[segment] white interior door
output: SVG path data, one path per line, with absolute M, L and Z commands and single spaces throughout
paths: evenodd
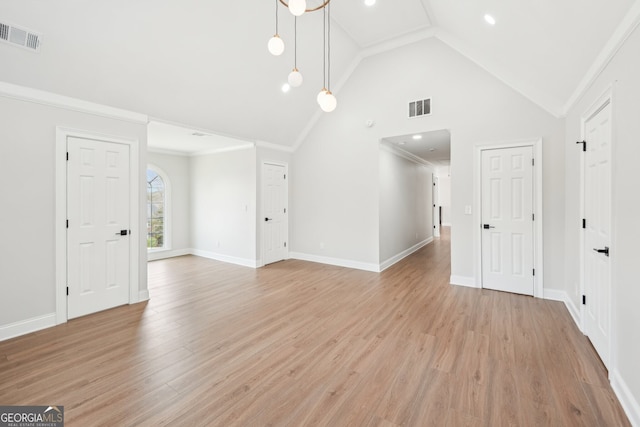
M 68 319 L 129 303 L 129 273 L 130 267 L 129 222 L 130 184 L 129 145 L 80 138 L 68 137 L 67 142 L 68 161 L 67 166 L 67 270 L 68 290 L 67 309 Z
M 288 219 L 287 208 L 288 204 L 287 195 L 286 167 L 283 165 L 264 163 L 262 171 L 263 191 L 262 190 L 264 219 L 263 230 L 263 248 L 264 265 L 287 259 L 287 249 Z
M 439 184 L 439 178 L 434 174 L 432 174 L 433 184 L 433 191 L 432 195 L 433 207 L 433 216 L 432 214 L 433 221 L 434 237 L 440 237 L 440 213 Z
M 611 106 L 608 104 L 588 120 L 585 125 L 586 144 L 584 192 L 585 225 L 584 242 L 584 259 L 585 331 L 604 364 L 608 365 L 610 353 L 610 310 L 611 302 L 610 259 L 609 255 L 611 220 L 610 214 L 611 204 L 610 194 L 611 180 Z
M 482 150 L 481 170 L 482 182 L 481 190 L 482 246 L 482 287 L 491 289 L 529 295 L 533 295 L 534 286 L 533 255 L 534 251 L 533 230 L 534 213 L 533 196 L 533 146 L 525 146 Z

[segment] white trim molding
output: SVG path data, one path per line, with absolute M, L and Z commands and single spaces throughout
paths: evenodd
M 86 101 L 49 92 L 0 81 L 0 96 L 7 97 L 48 106 L 56 107 L 79 112 L 141 124 L 146 124 L 148 121 L 148 116 L 143 114 Z
M 459 276 L 451 275 L 450 278 L 450 284 L 453 285 L 474 288 L 480 288 L 479 284 L 476 281 L 474 277 Z
M 148 251 L 147 261 L 153 261 L 170 258 L 188 255 L 192 254 L 191 249 L 185 248 L 186 249 L 162 250 L 158 250 Z
M 0 341 L 6 340 L 38 331 L 44 329 L 56 326 L 56 313 L 52 313 L 47 315 L 46 315 L 24 320 L 9 324 L 0 326 Z
M 148 289 L 143 290 L 139 291 L 138 300 L 140 302 L 147 301 L 150 299 L 150 295 Z
M 324 264 L 361 270 L 379 273 L 381 268 L 378 264 L 335 258 L 297 252 L 289 252 L 290 259 L 294 259 Z
M 433 236 L 430 237 L 403 251 L 397 254 L 382 262 L 379 267 L 380 273 L 410 255 L 414 253 L 425 246 L 433 242 L 434 238 Z
M 247 267 L 254 268 L 258 268 L 257 260 L 241 258 L 217 253 L 213 252 L 196 249 L 191 249 L 190 252 L 193 255 L 228 263 L 234 264 Z
M 635 398 L 632 392 L 617 369 L 615 369 L 611 372 L 610 381 L 612 388 L 631 423 L 634 426 L 640 426 L 640 403 Z
M 569 296 L 567 292 L 563 290 L 549 289 L 544 289 L 544 293 L 543 298 L 547 300 L 563 302 L 571 316 L 578 329 L 582 331 L 581 322 L 581 316 L 580 311 L 575 305 Z
M 563 108 L 564 115 L 566 115 L 584 95 L 591 86 L 602 73 L 632 33 L 640 24 L 640 1 L 636 1 L 629 10 L 601 51 L 576 88 Z

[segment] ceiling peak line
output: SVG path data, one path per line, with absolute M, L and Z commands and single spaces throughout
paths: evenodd
M 563 108 L 563 115 L 566 116 L 571 108 L 579 101 L 602 73 L 626 41 L 640 25 L 640 0 L 637 0 L 630 9 L 607 42 L 585 74 L 566 103 Z
M 478 57 L 477 53 L 466 44 L 445 31 L 440 29 L 436 34 L 436 38 L 467 59 L 472 62 L 498 80 L 551 115 L 556 118 L 560 118 L 564 117 L 561 105 L 550 99 L 543 99 L 539 96 L 535 95 L 535 90 L 527 85 L 527 83 L 522 81 L 518 82 L 514 76 L 508 77 L 505 72 L 501 71 L 498 66 L 490 66 L 490 61 Z

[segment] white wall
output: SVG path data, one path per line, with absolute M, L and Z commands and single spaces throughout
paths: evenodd
M 464 205 L 473 205 L 474 171 L 473 150 L 476 143 L 542 137 L 544 155 L 545 285 L 552 288 L 560 288 L 564 279 L 563 261 L 564 193 L 561 183 L 564 179 L 564 121 L 552 116 L 438 40 L 430 39 L 364 59 L 337 95 L 339 104 L 335 111 L 322 117 L 293 157 L 294 167 L 292 241 L 296 251 L 322 256 L 376 263 L 379 256 L 378 141 L 385 136 L 445 129 L 451 130 L 452 146 L 452 275 L 474 279 L 476 258 L 473 216 L 464 215 Z M 433 114 L 419 119 L 406 119 L 408 100 L 432 96 Z M 367 119 L 376 120 L 373 128 L 364 126 Z
M 249 266 L 256 266 L 256 181 L 256 149 L 247 149 L 203 156 L 192 157 L 190 162 L 191 202 L 191 243 L 195 254 Z
M 441 220 L 443 226 L 451 226 L 451 177 L 447 174 L 443 174 L 438 176 L 438 186 L 439 184 L 438 193 L 438 206 L 442 206 L 442 216 Z
M 23 321 L 22 334 L 29 330 L 29 321 L 50 315 L 56 312 L 55 229 L 55 165 L 56 127 L 60 126 L 132 139 L 138 139 L 140 148 L 140 175 L 137 180 L 139 185 L 144 188 L 144 172 L 146 164 L 146 125 L 129 122 L 0 96 L 0 180 L 3 184 L 0 188 L 0 224 L 4 224 L 0 244 L 0 328 Z M 146 291 L 146 249 L 144 239 L 140 239 L 139 258 L 140 266 L 138 283 L 140 291 Z M 138 221 L 134 220 L 132 230 L 146 230 L 145 201 L 141 196 L 139 206 L 141 214 Z
M 153 152 L 148 152 L 148 164 L 160 168 L 167 176 L 170 185 L 169 218 L 170 247 L 168 250 L 156 252 L 149 254 L 149 259 L 158 259 L 169 256 L 187 253 L 191 247 L 190 240 L 190 219 L 191 215 L 190 210 L 190 158 L 186 156 L 164 154 Z
M 612 113 L 613 117 L 612 184 L 612 221 L 613 225 L 611 248 L 612 283 L 614 296 L 612 306 L 614 333 L 614 347 L 611 374 L 616 391 L 626 388 L 629 394 L 618 394 L 629 409 L 634 405 L 635 424 L 640 425 L 640 370 L 637 365 L 640 358 L 640 342 L 638 330 L 640 323 L 640 311 L 638 305 L 640 290 L 638 269 L 640 233 L 640 192 L 638 188 L 638 166 L 640 159 L 640 61 L 640 28 L 636 29 L 595 82 L 568 114 L 565 145 L 566 153 L 565 165 L 566 171 L 565 191 L 566 197 L 566 249 L 565 254 L 566 272 L 564 289 L 575 306 L 579 308 L 580 298 L 579 270 L 580 228 L 580 147 L 575 142 L 581 140 L 581 117 L 613 83 Z
M 381 144 L 379 156 L 380 224 L 380 249 L 379 261 L 384 266 L 407 255 L 410 250 L 429 242 L 433 239 L 432 180 L 432 170 L 424 165 L 408 159 L 396 153 L 393 149 Z

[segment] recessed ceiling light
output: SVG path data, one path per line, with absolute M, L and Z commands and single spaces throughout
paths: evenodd
M 430 148 L 429 151 L 432 152 L 436 150 L 435 148 Z
M 407 143 L 403 141 L 402 142 L 398 142 L 398 145 L 404 145 Z
M 376 2 L 376 0 L 364 0 L 364 4 L 367 6 L 373 6 Z
M 422 139 L 422 135 L 416 134 L 415 136 L 414 134 L 412 138 L 415 140 L 419 140 Z
M 485 21 L 492 26 L 496 24 L 496 21 L 494 17 L 493 16 L 489 14 L 485 14 L 484 17 Z
M 291 87 L 288 83 L 286 83 L 282 85 L 281 89 L 283 93 L 286 93 L 290 91 Z
M 194 136 L 199 137 L 207 136 L 207 134 L 199 132 L 194 132 L 190 135 Z

